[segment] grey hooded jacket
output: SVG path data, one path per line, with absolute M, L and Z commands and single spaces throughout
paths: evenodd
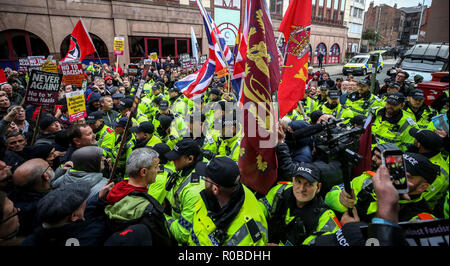
M 82 181 L 86 181 L 90 184 L 91 188 L 91 192 L 88 198 L 88 200 L 93 196 L 97 194 L 106 183 L 109 180 L 102 175 L 101 162 L 103 154 L 103 150 L 101 148 L 94 146 L 88 146 L 76 150 L 72 155 L 72 160 L 74 167 L 66 171 L 65 174 L 56 179 L 52 180 L 51 184 L 53 188 L 56 188 L 63 185 Z

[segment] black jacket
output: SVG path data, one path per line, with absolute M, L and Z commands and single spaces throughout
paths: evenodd
M 102 246 L 104 242 L 111 233 L 107 230 L 104 212 L 105 203 L 99 200 L 98 196 L 92 197 L 88 202 L 84 214 L 85 220 L 79 220 L 64 225 L 60 227 L 52 228 L 45 228 L 41 225 L 37 227 L 33 234 L 29 235 L 21 244 L 23 246 L 65 246 L 70 243 L 79 243 L 79 246 Z

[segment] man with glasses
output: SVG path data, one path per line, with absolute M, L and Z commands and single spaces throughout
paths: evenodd
M 397 73 L 395 77 L 395 83 L 399 84 L 400 86 L 400 91 L 402 94 L 407 95 L 409 94 L 409 84 L 406 80 L 409 78 L 409 74 L 405 71 L 402 70 L 398 72 Z
M 201 199 L 196 205 L 193 220 L 193 227 L 190 234 L 189 245 L 198 246 L 265 246 L 268 240 L 268 235 L 267 222 L 263 212 L 258 206 L 258 202 L 253 193 L 244 185 L 240 181 L 240 172 L 237 163 L 228 157 L 215 157 L 208 163 L 200 163 L 196 169 L 205 181 L 205 189 L 200 192 Z
M 16 188 L 9 194 L 9 198 L 14 202 L 14 205 L 22 210 L 19 216 L 21 227 L 20 225 L 19 236 L 26 236 L 33 232 L 34 228 L 38 225 L 36 217 L 36 208 L 38 201 L 46 195 L 51 189 L 51 181 L 55 175 L 53 170 L 45 160 L 41 159 L 31 159 L 19 166 L 14 173 L 13 177 L 13 181 Z
M 20 226 L 18 215 L 20 210 L 14 206 L 13 202 L 7 197 L 6 193 L 0 190 L 0 246 L 4 246 L 17 245 L 19 241 L 16 237 L 19 230 L 19 224 Z

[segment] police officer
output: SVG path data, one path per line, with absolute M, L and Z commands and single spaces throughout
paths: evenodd
M 403 109 L 405 111 L 409 114 L 409 115 L 416 123 L 420 129 L 425 129 L 429 127 L 429 126 L 434 127 L 434 125 L 431 121 L 432 117 L 436 116 L 437 112 L 433 110 L 428 106 L 424 104 L 425 96 L 423 90 L 419 89 L 412 89 L 407 97 L 407 101 Z
M 118 122 L 121 118 L 125 117 L 126 118 L 128 113 L 130 112 L 133 105 L 133 100 L 129 98 L 124 98 L 120 101 L 120 105 L 116 108 L 118 109 L 120 113 L 118 117 L 116 122 Z M 136 126 L 140 124 L 141 122 L 148 121 L 148 119 L 146 115 L 142 113 L 141 113 L 139 109 L 137 109 L 136 117 L 133 117 L 131 121 L 132 121 L 133 125 Z
M 448 191 L 449 181 L 449 166 L 442 156 L 441 150 L 443 147 L 443 140 L 438 134 L 430 130 L 419 130 L 416 128 L 410 128 L 410 135 L 415 138 L 413 147 L 408 149 L 409 150 L 423 155 L 440 168 L 440 172 L 435 180 L 423 194 L 424 197 L 431 209 L 434 210 L 436 206 L 438 207 L 435 213 L 439 213 L 442 206 L 441 204 L 446 192 Z
M 326 103 L 328 94 L 329 88 L 327 84 L 324 84 L 320 86 L 320 92 L 315 101 L 314 102 L 314 106 L 312 111 L 320 110 L 319 109 L 319 108 L 322 104 Z
M 319 171 L 313 164 L 305 163 L 300 163 L 293 173 L 292 182 L 287 182 L 278 184 L 269 191 L 266 196 L 260 199 L 260 204 L 268 221 L 269 231 L 269 242 L 271 243 L 290 246 L 307 245 L 313 244 L 317 236 L 336 232 L 340 226 L 339 222 L 333 211 L 329 208 L 318 194 L 322 186 L 320 179 Z
M 155 130 L 153 125 L 151 122 L 147 121 L 145 122 L 140 123 L 138 127 L 132 128 L 132 133 L 133 131 L 136 135 L 136 144 L 134 147 L 134 149 L 143 147 L 148 146 L 148 147 L 152 147 L 157 144 L 162 142 L 160 138 L 155 134 L 154 135 Z
M 238 129 L 239 125 L 239 122 L 236 117 L 235 111 L 232 116 L 226 115 L 222 117 L 222 133 L 221 142 L 218 149 L 218 155 L 223 156 L 227 156 L 237 162 L 239 160 L 240 150 L 241 137 L 240 132 Z
M 371 84 L 369 80 L 365 79 L 359 81 L 357 91 L 353 92 L 348 96 L 348 100 L 346 102 L 347 107 L 356 115 L 363 115 L 368 116 L 369 111 L 377 107 L 381 108 L 382 104 L 381 100 L 370 92 L 370 86 Z
M 152 94 L 150 97 L 150 98 L 152 101 L 158 97 L 162 97 L 165 100 L 169 100 L 169 96 L 164 92 L 163 93 L 164 88 L 164 84 L 161 82 L 156 82 L 152 87 Z
M 345 118 L 351 118 L 354 116 L 352 111 L 348 109 L 341 105 L 339 101 L 340 97 L 339 92 L 338 90 L 330 90 L 328 91 L 327 102 L 323 104 L 318 108 L 325 114 L 330 114 L 334 116 L 334 117 L 338 119 Z
M 287 115 L 283 116 L 286 117 L 290 119 L 291 121 L 302 120 L 302 117 L 300 113 L 295 109 L 293 109 L 293 110 L 285 114 Z
M 434 181 L 438 175 L 439 169 L 436 165 L 432 164 L 425 156 L 415 153 L 405 153 L 403 156 L 405 163 L 407 180 L 410 188 L 408 193 L 410 200 L 400 200 L 399 221 L 404 222 L 416 220 L 422 220 L 435 219 L 431 214 L 431 210 L 424 197 L 424 193 Z M 367 172 L 351 181 L 352 196 L 345 192 L 342 185 L 333 187 L 331 191 L 327 193 L 325 200 L 328 205 L 337 211 L 347 211 L 347 208 L 356 208 L 359 218 L 364 222 L 369 223 L 377 212 L 376 195 L 373 188 L 373 184 L 371 178 L 376 174 L 373 172 Z M 394 144 L 385 143 L 377 146 L 378 151 L 372 158 L 373 163 L 381 165 L 381 152 L 388 150 L 399 150 Z
M 205 188 L 200 192 L 201 200 L 196 204 L 193 219 L 193 225 L 189 240 L 189 245 L 196 246 L 265 246 L 268 240 L 268 235 L 267 222 L 255 196 L 247 187 L 240 182 L 240 173 L 239 168 L 233 160 L 227 157 L 215 157 L 208 163 L 199 164 L 196 169 L 197 173 L 200 174 L 205 181 Z
M 386 89 L 386 93 L 381 95 L 380 98 L 384 104 L 388 96 L 389 95 L 395 92 L 400 92 L 400 87 L 397 83 L 393 82 L 389 83 Z
M 166 185 L 166 189 L 168 192 L 166 197 L 171 206 L 171 215 L 167 215 L 166 218 L 168 225 L 170 231 L 179 244 L 184 245 L 188 243 L 193 224 L 194 213 L 196 204 L 201 198 L 200 193 L 205 187 L 205 181 L 200 179 L 200 175 L 195 170 L 196 166 L 202 159 L 200 147 L 191 139 L 183 139 L 174 146 L 173 150 L 165 154 L 166 159 L 174 162 L 176 172 L 171 175 Z
M 208 130 L 205 136 L 205 132 L 206 128 L 204 128 L 205 114 L 192 114 L 189 118 L 189 136 L 184 136 L 184 138 L 191 138 L 201 147 L 203 152 L 207 151 L 209 159 L 213 156 L 218 153 L 218 147 L 220 143 L 220 132 L 216 130 Z
M 91 127 L 93 132 L 96 134 L 97 146 L 103 149 L 106 153 L 105 157 L 110 158 L 114 158 L 115 140 L 115 133 L 113 129 L 105 124 L 103 120 L 103 111 L 97 111 L 90 114 L 86 119 L 86 123 Z
M 373 189 L 371 177 L 375 175 L 375 173 L 382 163 L 381 154 L 386 151 L 395 151 L 400 149 L 396 145 L 389 143 L 384 143 L 375 146 L 372 151 L 371 166 L 371 170 L 363 172 L 360 176 L 353 178 L 350 184 L 352 191 L 349 195 L 344 188 L 344 184 L 333 186 L 331 190 L 325 195 L 325 201 L 334 211 L 343 213 L 349 210 L 347 209 L 356 207 L 358 215 L 362 221 L 370 221 L 370 219 L 376 212 L 376 197 Z
M 182 136 L 179 135 L 177 130 L 174 130 L 176 129 L 170 125 L 172 125 L 173 117 L 166 115 L 162 115 L 158 116 L 158 126 L 156 130 L 159 138 L 165 143 L 172 149 L 178 141 L 182 139 Z
M 148 193 L 156 199 L 162 204 L 165 200 L 166 196 L 168 192 L 165 188 L 166 184 L 170 177 L 175 171 L 175 167 L 172 161 L 168 161 L 164 154 L 170 152 L 170 148 L 167 144 L 163 143 L 158 143 L 151 148 L 157 152 L 158 152 L 159 156 L 159 170 L 155 179 L 155 182 L 150 185 L 148 189 Z
M 405 151 L 408 143 L 412 144 L 415 140 L 410 136 L 409 131 L 411 127 L 417 127 L 417 126 L 413 119 L 406 114 L 402 109 L 405 99 L 402 93 L 391 93 L 386 100 L 386 107 L 382 108 L 376 112 L 376 116 L 372 126 L 372 132 L 376 143 L 379 144 L 387 142 L 397 145 L 402 151 Z
M 302 103 L 303 109 L 308 120 L 309 115 L 314 111 L 314 109 L 315 103 L 313 99 L 306 95 L 304 95 L 304 97 L 302 100 L 298 102 L 297 106 L 296 111 L 301 115 L 300 120 L 304 120 L 304 117 L 303 117 L 300 105 L 300 102 Z
M 143 93 L 144 91 L 145 95 L 150 95 L 152 91 L 152 87 L 154 86 L 155 82 L 155 75 L 150 71 L 148 71 L 146 77 L 146 81 L 143 88 Z
M 169 98 L 170 108 L 172 112 L 180 115 L 187 114 L 189 110 L 188 104 L 185 104 L 187 103 L 183 101 L 184 96 L 176 85 L 168 90 L 170 99 Z
M 173 119 L 172 126 L 177 132 L 178 136 L 183 136 L 187 129 L 187 126 L 184 120 L 178 113 L 174 112 L 171 111 L 169 102 L 165 100 L 161 100 L 159 103 L 159 109 L 155 114 L 155 116 L 152 122 L 155 128 L 159 128 L 159 117 L 162 115 L 170 116 Z

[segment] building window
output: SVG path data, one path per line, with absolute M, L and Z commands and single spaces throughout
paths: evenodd
M 97 52 L 91 55 L 86 56 L 86 58 L 82 61 L 88 60 L 92 60 L 97 61 L 98 57 L 100 57 L 100 59 L 108 59 L 109 55 L 108 54 L 108 50 L 106 45 L 101 38 L 91 33 L 89 33 L 95 48 Z M 61 58 L 62 58 L 66 55 L 69 48 L 70 40 L 70 35 L 68 35 L 63 41 L 60 48 Z
M 312 5 L 312 10 L 311 17 L 314 18 L 315 16 L 315 12 L 316 8 L 315 10 L 315 5 Z
M 283 0 L 271 0 L 270 3 L 270 12 L 273 14 L 282 15 Z
M 32 33 L 26 31 L 18 30 L 8 30 L 0 33 L 0 60 L 3 59 L 18 60 L 16 59 L 31 56 L 49 56 L 49 50 L 45 43 L 39 37 Z
M 338 10 L 339 0 L 334 0 L 334 9 L 337 10 Z
M 327 6 L 327 8 L 331 8 L 331 1 L 333 0 L 327 0 L 326 8 Z
M 341 2 L 341 6 L 340 10 L 343 11 L 345 10 L 345 4 L 346 0 L 342 0 Z
M 336 23 L 338 18 L 338 12 L 339 11 L 335 10 L 333 12 L 333 22 Z

